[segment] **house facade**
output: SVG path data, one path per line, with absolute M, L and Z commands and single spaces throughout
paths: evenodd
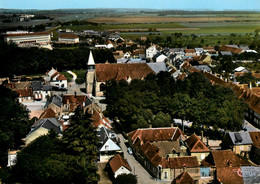
M 119 155 L 121 154 L 116 154 L 109 162 L 110 168 L 111 168 L 114 175 L 114 179 L 115 178 L 120 175 L 123 174 L 130 174 L 132 170 L 128 162 L 121 156 Z
M 171 181 L 185 170 L 192 176 L 199 179 L 200 175 L 199 163 L 196 156 L 187 156 L 187 150 L 184 143 L 183 138 L 183 134 L 179 128 L 175 127 L 169 128 L 157 128 L 139 129 L 129 133 L 128 135 L 129 139 L 129 143 L 133 150 L 134 154 L 136 158 L 146 169 L 152 175 L 160 180 L 164 180 Z

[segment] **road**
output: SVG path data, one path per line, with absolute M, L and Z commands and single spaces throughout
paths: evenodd
M 123 138 L 122 134 L 118 134 L 118 136 L 120 140 L 120 145 L 124 153 L 124 157 L 128 162 L 132 169 L 132 174 L 137 175 L 138 183 L 143 184 L 170 184 L 171 182 L 158 181 L 154 180 L 150 174 L 144 169 L 138 161 L 137 162 L 133 155 L 128 154 L 127 149 L 127 148 L 124 142 L 125 142 L 124 138 Z

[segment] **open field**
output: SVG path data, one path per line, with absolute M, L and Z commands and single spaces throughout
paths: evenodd
M 223 21 L 231 21 L 236 19 L 233 17 L 100 17 L 96 18 L 90 19 L 91 21 L 99 23 L 118 23 L 116 24 L 125 23 L 123 24 L 130 23 L 155 23 L 174 22 L 203 22 L 208 21 L 206 22 Z

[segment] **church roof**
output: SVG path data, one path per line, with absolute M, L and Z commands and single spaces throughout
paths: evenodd
M 107 81 L 113 79 L 118 80 L 118 81 L 123 79 L 124 80 L 128 79 L 129 77 L 132 79 L 141 79 L 145 77 L 149 74 L 152 73 L 154 74 L 155 72 L 145 63 L 133 63 L 129 64 L 96 64 L 96 78 L 98 82 Z

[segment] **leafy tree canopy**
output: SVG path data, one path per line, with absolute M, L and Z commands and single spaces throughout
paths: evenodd
M 176 81 L 170 76 L 168 72 L 161 72 L 156 75 L 152 74 L 148 75 L 144 80 L 132 80 L 129 84 L 125 81 L 116 82 L 115 80 L 108 81 L 105 92 L 107 107 L 107 113 L 110 118 L 119 120 L 125 131 L 130 131 L 139 128 L 149 127 L 149 124 L 155 127 L 169 127 L 173 118 L 178 118 L 192 121 L 195 128 L 214 126 L 216 128 L 220 128 L 228 130 L 239 130 L 242 125 L 242 121 L 244 117 L 245 105 L 242 101 L 236 98 L 232 90 L 211 84 L 201 73 L 192 73 L 183 81 Z

